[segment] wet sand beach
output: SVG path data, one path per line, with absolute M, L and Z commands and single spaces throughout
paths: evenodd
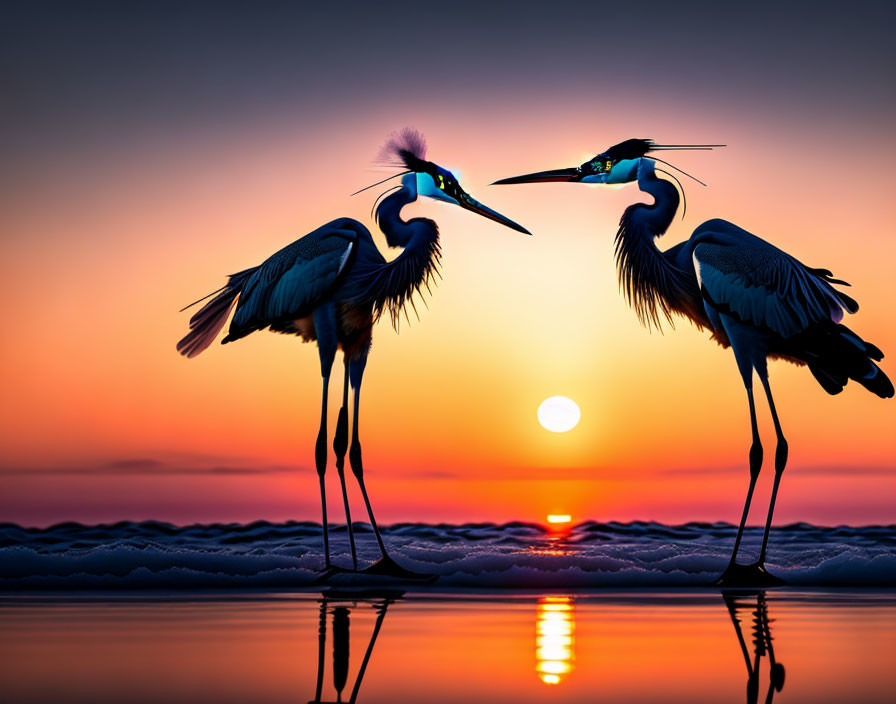
M 25 704 L 49 702 L 393 702 L 752 702 L 890 702 L 896 677 L 896 596 L 889 590 L 824 589 L 723 592 L 709 588 L 686 590 L 562 591 L 376 591 L 230 592 L 55 592 L 7 593 L 0 601 L 3 700 Z

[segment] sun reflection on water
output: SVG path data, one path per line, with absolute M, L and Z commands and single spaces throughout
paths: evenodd
M 572 598 L 565 596 L 547 596 L 539 598 L 537 606 L 536 639 L 536 671 L 543 682 L 550 685 L 557 685 L 573 670 L 574 650 L 574 604 Z

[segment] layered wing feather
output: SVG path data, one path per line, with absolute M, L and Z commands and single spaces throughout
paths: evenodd
M 350 265 L 359 235 L 359 229 L 367 231 L 361 223 L 347 219 L 339 219 L 326 224 L 277 252 L 265 261 L 244 284 L 227 336 L 222 342 L 230 342 L 257 330 L 272 326 L 276 329 L 282 324 L 308 315 L 332 294 Z
M 704 224 L 694 233 L 692 254 L 703 297 L 709 305 L 742 321 L 777 334 L 786 339 L 824 321 L 840 322 L 844 310 L 852 313 L 858 310 L 858 303 L 835 288 L 828 282 L 844 283 L 832 279 L 827 271 L 810 269 L 793 257 L 763 240 L 725 221 L 715 220 Z

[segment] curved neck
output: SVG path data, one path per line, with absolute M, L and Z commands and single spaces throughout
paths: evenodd
M 408 247 L 417 242 L 438 237 L 438 229 L 434 221 L 424 218 L 416 218 L 406 221 L 401 218 L 401 211 L 404 206 L 417 200 L 416 177 L 411 179 L 403 178 L 401 187 L 394 193 L 385 198 L 376 209 L 375 217 L 378 225 L 385 236 L 389 247 Z
M 653 237 L 658 237 L 663 235 L 671 224 L 677 211 L 680 201 L 678 193 L 673 184 L 656 176 L 654 162 L 648 158 L 642 158 L 638 167 L 638 184 L 641 191 L 653 196 L 655 202 L 649 205 L 643 203 L 635 205 L 627 210 L 625 216 L 636 220 L 645 233 L 651 233 Z
M 430 280 L 437 274 L 440 260 L 439 230 L 435 222 L 425 218 L 415 218 L 405 221 L 400 217 L 401 208 L 417 199 L 415 174 L 411 177 L 404 179 L 399 190 L 385 198 L 376 210 L 376 220 L 390 247 L 405 247 L 400 255 L 390 262 L 380 264 L 373 269 L 366 271 L 363 277 L 365 287 L 364 298 L 372 300 L 377 316 L 387 309 L 395 325 L 406 303 L 413 305 L 412 297 L 423 286 L 429 287 Z
M 657 248 L 654 240 L 666 232 L 678 208 L 679 198 L 677 191 L 671 183 L 657 178 L 652 160 L 642 158 L 638 168 L 638 182 L 640 189 L 654 197 L 654 204 L 639 203 L 628 207 L 622 216 L 616 238 L 616 257 L 618 274 L 621 288 L 643 324 L 660 328 L 660 318 L 664 317 L 671 322 L 671 312 L 690 310 L 695 291 L 686 273 L 680 269 Z

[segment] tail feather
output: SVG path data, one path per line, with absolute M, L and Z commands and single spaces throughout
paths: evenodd
M 800 348 L 797 356 L 806 361 L 812 374 L 823 388 L 830 394 L 837 394 L 845 387 L 849 380 L 855 381 L 881 398 L 889 398 L 894 396 L 894 387 L 889 378 L 874 362 L 882 360 L 883 354 L 877 346 L 865 341 L 844 325 L 832 323 L 802 336 L 798 343 Z
M 866 352 L 870 358 L 876 361 L 881 361 L 884 356 L 881 350 L 877 346 L 865 341 Z
M 225 324 L 246 280 L 258 267 L 230 275 L 227 285 L 213 298 L 191 317 L 189 322 L 190 332 L 177 343 L 177 352 L 188 358 L 195 357 L 210 346 Z
M 813 363 L 809 363 L 808 368 L 815 378 L 828 394 L 835 395 L 841 392 L 848 381 L 848 377 L 837 375 Z
M 833 286 L 834 284 L 844 286 L 850 286 L 849 282 L 834 278 L 831 271 L 823 268 L 816 268 L 806 267 L 808 271 L 820 279 L 825 282 L 827 291 L 835 296 L 839 302 L 849 313 L 854 314 L 859 310 L 859 305 L 857 301 Z
M 874 362 L 869 361 L 870 370 L 862 377 L 855 380 L 871 392 L 882 398 L 892 398 L 894 395 L 894 387 L 891 381 L 880 369 Z

